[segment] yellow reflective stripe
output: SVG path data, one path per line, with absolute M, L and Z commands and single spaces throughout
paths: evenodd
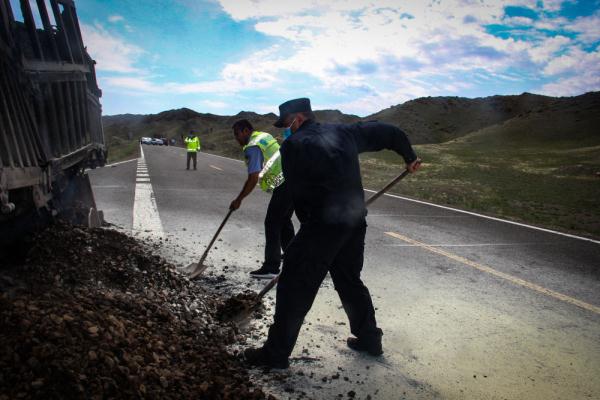
M 271 136 L 270 134 L 262 132 L 259 133 L 259 134 L 251 138 L 251 139 L 247 145 L 248 146 L 254 146 L 258 145 L 258 142 L 263 139 L 269 137 L 267 136 Z
M 278 151 L 265 163 L 263 168 L 259 174 L 259 178 L 262 179 L 264 175 L 268 172 L 273 165 L 280 156 L 280 152 Z

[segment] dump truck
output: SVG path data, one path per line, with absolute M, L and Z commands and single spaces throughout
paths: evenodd
M 59 215 L 65 215 L 78 224 L 98 220 L 94 199 L 86 170 L 105 165 L 107 154 L 102 127 L 100 98 L 102 93 L 97 84 L 94 61 L 87 52 L 83 42 L 75 6 L 73 0 L 0 0 L 0 240 L 6 241 Z M 20 5 L 18 11 L 12 8 L 10 3 Z

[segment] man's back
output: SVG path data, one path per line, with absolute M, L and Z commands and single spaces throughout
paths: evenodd
M 308 122 L 285 142 L 282 148 L 282 160 L 286 181 L 291 189 L 297 215 L 301 222 L 317 221 L 332 224 L 351 224 L 365 216 L 364 198 L 361 180 L 357 146 L 352 136 L 346 134 L 343 125 L 333 125 Z
M 334 224 L 352 225 L 362 220 L 366 214 L 358 154 L 362 152 L 386 149 L 394 150 L 403 156 L 407 163 L 416 159 L 406 135 L 399 129 L 391 125 L 374 122 L 351 124 L 323 124 L 307 121 L 283 145 L 281 150 L 284 175 L 291 191 L 297 216 L 302 223 L 315 222 Z

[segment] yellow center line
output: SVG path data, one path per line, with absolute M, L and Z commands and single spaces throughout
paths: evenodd
M 600 315 L 600 307 L 596 306 L 574 298 L 541 286 L 496 270 L 488 266 L 480 264 L 444 250 L 420 242 L 403 235 L 393 232 L 384 232 L 388 235 L 417 246 L 436 254 L 441 255 L 453 260 L 481 271 L 506 280 L 514 284 L 519 285 L 557 299 L 577 306 Z
M 224 171 L 222 169 L 213 165 L 208 165 L 212 168 L 220 171 Z

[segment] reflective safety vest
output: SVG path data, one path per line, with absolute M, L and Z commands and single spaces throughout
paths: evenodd
M 259 182 L 261 189 L 267 192 L 271 192 L 280 185 L 284 181 L 281 164 L 281 159 L 279 149 L 279 145 L 275 138 L 269 134 L 264 132 L 254 131 L 250 136 L 248 144 L 242 148 L 244 152 L 249 146 L 258 146 L 262 153 L 264 161 L 263 168 L 259 174 Z
M 191 137 L 193 138 L 187 137 L 184 140 L 185 144 L 186 142 L 188 152 L 196 152 L 201 149 L 200 148 L 200 142 L 198 136 Z

